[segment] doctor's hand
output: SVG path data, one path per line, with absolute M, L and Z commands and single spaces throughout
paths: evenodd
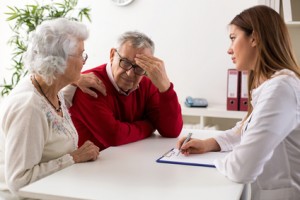
M 69 154 L 72 156 L 75 163 L 79 163 L 88 161 L 92 161 L 96 160 L 99 154 L 100 149 L 90 141 L 86 141 L 81 147 Z
M 221 150 L 219 145 L 214 138 L 210 138 L 205 140 L 203 140 L 192 138 L 186 143 L 183 145 L 182 145 L 186 137 L 182 137 L 184 138 L 180 138 L 177 143 L 177 146 L 178 150 L 181 146 L 181 151 L 184 155 L 195 154 L 199 154 L 214 151 L 219 151 Z
M 97 90 L 105 96 L 106 96 L 106 90 L 105 86 L 101 80 L 92 72 L 85 74 L 81 74 L 80 78 L 79 79 L 76 84 L 83 92 L 88 94 L 96 98 L 97 98 L 98 95 L 97 94 L 93 89 Z
M 171 84 L 167 75 L 163 61 L 153 56 L 149 56 L 144 54 L 137 54 L 135 58 L 135 61 L 137 65 L 138 65 L 146 71 L 146 74 L 152 82 L 158 89 L 160 92 L 164 92 L 168 90 Z

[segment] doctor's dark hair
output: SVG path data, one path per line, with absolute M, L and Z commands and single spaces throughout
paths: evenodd
M 155 49 L 155 45 L 153 41 L 146 35 L 140 32 L 136 31 L 130 31 L 123 33 L 118 39 L 118 49 L 125 43 L 129 41 L 133 46 L 134 48 L 139 49 L 148 48 L 146 49 L 151 49 L 152 54 L 154 54 Z
M 51 85 L 58 74 L 63 74 L 66 68 L 67 64 L 68 55 L 71 55 L 75 53 L 77 49 L 79 41 L 87 39 L 89 34 L 87 29 L 84 24 L 79 22 L 73 21 L 63 18 L 56 18 L 58 19 L 44 21 L 31 33 L 29 42 L 27 50 L 24 56 L 24 64 L 28 69 L 30 73 L 38 75 L 42 77 L 48 85 Z
M 283 69 L 288 69 L 294 72 L 300 78 L 300 70 L 294 55 L 287 27 L 281 16 L 274 10 L 269 7 L 262 5 L 257 6 L 245 10 L 239 14 L 231 21 L 229 25 L 235 25 L 245 32 L 246 36 L 252 36 L 256 39 L 257 43 L 258 58 L 254 70 L 250 71 L 248 79 L 248 102 L 251 102 L 251 91 L 259 85 L 261 80 L 269 79 L 274 73 Z M 252 111 L 252 107 L 250 103 L 248 105 L 248 116 Z

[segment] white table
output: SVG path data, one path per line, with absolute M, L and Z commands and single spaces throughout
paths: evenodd
M 227 200 L 239 200 L 243 189 L 243 185 L 232 182 L 222 175 L 214 168 L 191 166 L 157 163 L 156 159 L 176 145 L 177 138 L 163 138 L 157 135 L 155 135 L 147 139 L 138 142 L 116 147 L 111 147 L 101 152 L 97 161 L 88 163 L 76 164 L 31 184 L 25 187 L 20 190 L 20 195 L 24 197 L 54 200 L 81 199 L 91 199 L 96 200 L 100 199 L 111 200 L 125 199 L 132 200 L 153 200 L 157 199 L 172 200 L 192 199 Z M 207 137 L 209 132 L 205 131 L 193 130 L 194 136 Z M 186 129 L 182 134 L 186 134 Z

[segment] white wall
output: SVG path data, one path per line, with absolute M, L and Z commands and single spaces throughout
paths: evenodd
M 235 67 L 226 52 L 229 45 L 229 39 L 227 29 L 227 25 L 233 17 L 244 9 L 257 4 L 257 0 L 228 0 L 224 1 L 216 0 L 136 0 L 128 6 L 124 7 L 119 7 L 115 5 L 109 0 L 79 0 L 79 6 L 90 6 L 92 10 L 91 14 L 92 24 L 87 23 L 90 29 L 90 37 L 86 43 L 86 52 L 90 55 L 86 64 L 85 69 L 91 68 L 107 62 L 110 48 L 115 46 L 115 42 L 119 34 L 129 30 L 138 30 L 143 32 L 150 36 L 156 44 L 156 50 L 155 55 L 164 60 L 167 71 L 170 79 L 174 84 L 179 97 L 182 102 L 187 95 L 207 98 L 210 104 L 226 104 L 226 87 L 227 69 Z M 7 46 L 6 42 L 10 36 L 8 22 L 5 21 L 6 17 L 3 13 L 8 11 L 6 5 L 17 6 L 35 1 L 25 0 L 21 1 L 17 0 L 12 0 L 8 1 L 0 1 L 0 25 L 1 35 L 0 40 L 1 50 L 0 84 L 3 83 L 3 78 L 10 75 L 5 69 L 10 67 L 11 61 L 11 47 Z

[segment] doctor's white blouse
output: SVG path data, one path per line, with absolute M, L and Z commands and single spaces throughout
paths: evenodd
M 216 169 L 233 181 L 241 183 L 251 183 L 251 199 L 256 200 L 300 200 L 300 80 L 291 70 L 282 70 L 274 74 L 272 78 L 266 81 L 252 92 L 252 99 L 253 113 L 242 123 L 238 122 L 236 126 L 220 135 L 215 138 L 221 148 L 221 151 L 232 151 L 229 155 L 222 160 L 215 160 Z

